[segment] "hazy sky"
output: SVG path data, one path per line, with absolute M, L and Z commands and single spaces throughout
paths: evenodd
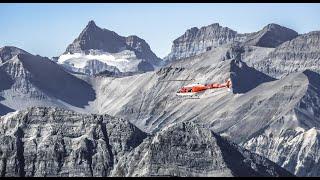
M 300 33 L 304 33 L 315 30 L 320 30 L 320 4 L 277 4 L 250 4 L 243 3 L 239 4 L 232 3 L 220 4 L 143 4 L 129 4 L 125 3 L 115 4 L 80 3 L 72 4 L 4 4 L 0 3 L 0 47 L 7 45 L 17 46 L 31 53 L 49 57 L 57 56 L 64 52 L 66 48 L 79 34 L 87 24 L 89 20 L 94 20 L 98 26 L 114 31 L 123 36 L 136 35 L 144 39 L 148 42 L 152 49 L 159 57 L 163 57 L 170 52 L 172 41 L 181 35 L 188 29 L 192 27 L 199 27 L 218 22 L 221 26 L 226 26 L 241 33 L 248 32 L 253 32 L 259 30 L 264 26 L 270 23 L 276 23 L 293 29 Z

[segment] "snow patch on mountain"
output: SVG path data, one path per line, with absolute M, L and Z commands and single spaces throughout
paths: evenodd
M 78 70 L 78 72 L 85 68 L 89 65 L 90 61 L 96 60 L 104 64 L 110 66 L 115 67 L 120 70 L 118 71 L 124 72 L 128 72 L 137 71 L 138 69 L 138 65 L 141 61 L 141 59 L 138 59 L 133 51 L 125 50 L 119 53 L 111 53 L 98 51 L 94 50 L 90 50 L 90 54 L 80 53 L 70 53 L 64 54 L 60 56 L 57 62 L 58 64 L 62 64 L 69 69 L 74 69 L 74 68 Z

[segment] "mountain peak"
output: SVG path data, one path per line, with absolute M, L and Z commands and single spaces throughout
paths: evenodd
M 100 29 L 95 23 L 93 20 L 90 20 L 87 25 L 83 31 L 83 32 L 87 32 L 90 31 L 91 33 L 96 31 L 93 30 Z
M 0 51 L 23 51 L 23 50 L 17 47 L 13 46 L 4 46 L 0 48 Z
M 96 27 L 97 26 L 95 22 L 92 20 L 89 21 L 87 26 L 90 27 Z
M 113 67 L 115 66 L 121 70 L 119 71 L 146 71 L 153 70 L 153 65 L 155 66 L 160 63 L 161 59 L 156 56 L 152 51 L 146 41 L 142 39 L 135 35 L 127 37 L 122 36 L 113 31 L 103 28 L 98 27 L 93 20 L 91 20 L 77 38 L 69 45 L 64 53 L 59 57 L 63 57 L 67 59 L 61 60 L 62 65 L 63 64 L 70 69 L 68 70 L 79 72 L 90 74 L 90 75 L 102 72 L 106 70 L 111 66 Z M 130 58 L 130 61 L 126 62 L 126 65 L 119 61 L 105 63 L 100 57 L 95 56 L 99 54 L 99 55 L 106 54 L 114 54 L 110 56 L 112 56 L 115 58 Z M 81 68 L 77 68 L 72 65 L 63 63 L 68 61 L 72 61 L 76 59 L 73 55 L 69 56 L 68 54 L 74 54 L 76 53 L 80 54 L 83 58 L 81 63 L 85 64 Z M 88 54 L 93 55 L 89 59 Z M 139 60 L 142 63 L 138 63 Z M 142 67 L 148 67 L 147 69 Z
M 219 23 L 214 23 L 212 24 L 205 27 L 221 27 Z
M 264 47 L 274 48 L 278 46 L 284 42 L 287 41 L 291 40 L 298 36 L 297 32 L 291 29 L 274 23 L 269 23 L 271 24 L 266 25 L 263 29 L 257 32 L 251 34 L 246 40 L 246 44 L 249 45 Z
M 262 29 L 271 30 L 276 30 L 281 29 L 294 31 L 286 27 L 282 26 L 278 24 L 272 23 L 269 24 L 268 24 Z
M 19 48 L 12 46 L 5 46 L 1 48 L 0 49 L 0 62 L 4 62 L 8 60 L 17 55 L 22 54 L 29 54 L 29 53 Z
M 283 27 L 281 25 L 273 23 L 269 23 L 271 24 L 266 25 L 266 27 L 270 28 L 279 27 Z

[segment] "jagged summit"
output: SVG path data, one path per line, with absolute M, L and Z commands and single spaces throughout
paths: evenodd
M 92 19 L 91 22 L 90 20 L 86 26 L 83 31 L 87 31 L 94 30 L 99 28 L 99 29 L 102 29 L 100 28 L 98 27 L 94 21 Z
M 115 68 L 122 73 L 135 72 L 141 72 L 152 71 L 158 66 L 159 66 L 162 60 L 155 55 L 146 41 L 135 35 L 132 35 L 127 37 L 121 36 L 115 32 L 110 30 L 101 28 L 96 25 L 94 21 L 89 21 L 87 25 L 76 39 L 68 46 L 66 50 L 59 58 L 57 62 L 66 68 L 71 71 L 92 75 L 108 70 L 109 71 Z
M 102 30 L 101 28 L 97 26 L 95 22 L 92 20 L 90 21 L 89 21 L 85 28 L 83 30 L 79 37 L 81 37 L 82 34 L 82 37 L 85 33 L 86 32 L 93 33 L 99 31 L 97 30 Z
M 89 50 L 92 49 L 96 49 L 108 52 L 113 53 L 119 52 L 123 47 L 124 49 L 126 45 L 123 41 L 124 39 L 116 33 L 112 31 L 98 27 L 94 22 L 95 21 L 90 21 L 80 34 L 73 42 L 73 43 L 68 46 L 64 54 L 69 53 L 76 53 Z
M 90 20 L 88 23 L 87 27 L 97 27 L 95 22 L 93 21 L 95 20 Z
M 196 27 L 189 29 L 181 36 L 174 40 L 173 43 L 170 54 L 164 58 L 167 61 L 189 57 L 197 55 L 212 49 L 225 44 L 232 42 L 236 39 L 237 32 L 227 27 L 223 27 L 218 24 L 220 23 L 213 23 L 213 24 L 206 26 L 201 27 L 200 29 Z

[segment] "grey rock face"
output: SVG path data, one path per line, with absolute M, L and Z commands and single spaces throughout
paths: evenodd
M 293 72 L 303 71 L 304 70 L 309 69 L 319 73 L 320 71 L 320 54 L 319 50 L 320 38 L 320 31 L 315 31 L 305 34 L 301 35 L 290 41 L 288 41 L 275 48 L 275 50 L 268 54 L 268 56 L 258 62 L 254 64 L 254 67 L 261 71 L 266 73 L 274 77 L 280 78 Z
M 292 39 L 298 36 L 298 33 L 288 28 L 275 24 L 269 24 L 259 31 L 258 32 L 241 34 L 237 32 L 226 27 L 222 27 L 217 23 L 211 25 L 203 27 L 199 29 L 195 27 L 190 29 L 186 31 L 186 33 L 175 40 L 173 42 L 171 53 L 166 57 L 164 59 L 169 62 L 174 60 L 194 56 L 203 53 L 219 46 L 232 43 L 241 42 L 243 46 L 273 47 L 277 47 L 279 45 L 284 42 Z
M 217 22 L 208 26 L 204 26 L 199 29 L 196 27 L 189 29 L 181 36 L 173 41 L 171 52 L 168 56 L 164 58 L 167 61 L 171 61 L 175 59 L 179 59 L 193 56 L 207 51 L 223 44 L 227 43 L 232 42 L 237 39 L 237 32 L 225 27 L 220 26 Z
M 146 140 L 139 146 L 127 155 L 121 159 L 111 174 L 117 176 L 291 176 L 291 174 L 274 163 L 266 159 L 241 148 L 234 144 L 229 142 L 206 128 L 201 127 L 189 122 L 169 126 L 154 135 L 155 136 Z
M 140 144 L 147 135 L 141 131 L 127 121 L 106 115 L 84 115 L 61 109 L 53 108 L 30 108 L 30 109 L 13 113 L 1 117 L 0 126 L 0 135 L 1 139 L 0 146 L 0 161 L 1 176 L 108 176 L 114 165 L 118 162 L 119 158 Z

